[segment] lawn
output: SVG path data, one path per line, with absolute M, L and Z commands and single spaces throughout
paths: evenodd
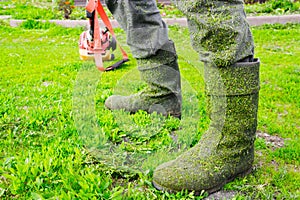
M 170 27 L 170 37 L 175 41 L 179 57 L 179 62 L 182 75 L 183 99 L 183 115 L 181 121 L 173 118 L 165 118 L 158 115 L 148 115 L 142 112 L 132 115 L 121 111 L 111 112 L 104 108 L 104 100 L 113 93 L 128 94 L 140 90 L 145 85 L 138 78 L 135 61 L 130 54 L 130 61 L 121 68 L 111 72 L 103 73 L 96 70 L 92 62 L 83 63 L 79 58 L 77 45 L 81 28 L 68 29 L 52 25 L 29 22 L 18 28 L 11 28 L 4 21 L 0 21 L 0 39 L 1 43 L 0 66 L 1 77 L 0 82 L 0 199 L 183 199 L 204 198 L 206 194 L 196 197 L 191 193 L 183 191 L 177 194 L 168 194 L 156 190 L 151 186 L 152 173 L 157 165 L 173 158 L 195 144 L 208 126 L 209 120 L 206 111 L 203 76 L 203 64 L 199 62 L 197 53 L 192 50 L 187 29 L 176 26 Z M 299 143 L 300 123 L 300 24 L 280 25 L 276 24 L 252 28 L 256 45 L 256 55 L 261 61 L 261 86 L 258 119 L 258 137 L 255 144 L 255 161 L 252 174 L 238 179 L 224 186 L 224 191 L 234 191 L 236 199 L 298 199 L 300 195 Z M 130 53 L 125 43 L 125 33 L 117 28 L 117 35 L 125 49 Z M 121 52 L 116 52 L 117 60 Z
M 0 15 L 11 15 L 13 19 L 42 19 L 46 20 L 53 19 L 64 19 L 65 15 L 64 8 L 68 14 L 70 10 L 71 13 L 66 15 L 71 19 L 86 19 L 85 8 L 83 7 L 74 6 L 74 0 L 24 0 L 18 1 L 14 0 L 10 1 L 4 0 L 0 2 Z M 267 15 L 283 15 L 300 14 L 300 1 L 288 0 L 269 0 L 264 3 L 251 3 L 245 4 L 245 9 L 246 13 L 250 16 Z M 183 13 L 178 10 L 173 4 L 169 5 L 166 5 L 158 3 L 158 7 L 162 17 L 171 18 L 179 18 L 184 17 Z M 108 12 L 107 12 L 110 18 L 113 16 Z M 249 1 L 244 2 L 251 2 L 251 0 L 247 0 Z

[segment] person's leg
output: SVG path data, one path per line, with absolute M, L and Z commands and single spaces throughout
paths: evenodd
M 257 119 L 259 84 L 259 60 L 253 58 L 254 49 L 252 36 L 243 9 L 243 0 L 230 1 L 178 0 L 177 5 L 187 16 L 189 20 L 189 24 L 193 45 L 200 55 L 201 59 L 205 64 L 205 77 L 206 90 L 210 120 L 210 125 L 207 131 L 203 135 L 198 144 L 174 160 L 161 165 L 154 171 L 153 180 L 154 186 L 158 189 L 174 192 L 184 190 L 182 189 L 193 191 L 198 195 L 202 190 L 212 193 L 222 188 L 224 184 L 232 180 L 238 176 L 248 174 L 251 170 L 254 158 L 254 143 L 257 124 Z
M 129 96 L 124 96 L 114 95 L 108 98 L 105 103 L 106 107 L 113 110 L 118 109 L 123 109 L 133 113 L 139 110 L 144 110 L 150 113 L 157 112 L 166 115 L 171 115 L 179 118 L 181 114 L 181 97 L 180 74 L 177 62 L 177 56 L 173 42 L 168 39 L 168 31 L 166 25 L 163 21 L 157 8 L 155 0 L 122 0 L 106 0 L 106 4 L 109 9 L 127 34 L 127 42 L 131 49 L 133 56 L 137 58 L 138 68 L 141 74 L 142 79 L 148 84 L 147 88 L 139 93 Z
M 210 1 L 202 0 L 174 0 L 174 2 L 179 9 L 187 16 L 188 20 L 189 29 L 193 46 L 196 51 L 200 54 L 201 61 L 213 63 L 218 67 L 228 66 L 246 58 L 251 58 L 254 54 L 254 44 L 252 34 L 249 27 L 244 10 L 243 0 L 214 0 Z

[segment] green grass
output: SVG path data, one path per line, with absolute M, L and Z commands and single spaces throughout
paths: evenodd
M 295 14 L 299 14 L 300 10 L 300 3 L 299 1 L 287 0 L 269 0 L 264 3 L 261 4 L 257 3 L 253 4 L 249 4 L 245 5 L 245 10 L 248 15 L 274 15 Z
M 120 69 L 107 73 L 101 73 L 95 69 L 93 63 L 84 63 L 79 60 L 77 44 L 82 29 L 69 29 L 51 25 L 33 24 L 12 29 L 1 20 L 0 33 L 1 48 L 0 61 L 0 105 L 0 199 L 192 199 L 197 197 L 184 191 L 177 194 L 168 194 L 156 190 L 151 186 L 152 173 L 157 165 L 173 158 L 197 142 L 210 123 L 205 111 L 205 103 L 203 75 L 203 65 L 198 60 L 197 53 L 192 50 L 187 29 L 176 26 L 170 27 L 170 36 L 175 41 L 178 52 L 183 85 L 183 117 L 181 121 L 171 118 L 164 118 L 158 115 L 148 115 L 142 112 L 132 115 L 122 112 L 109 112 L 104 107 L 105 98 L 114 93 L 130 94 L 140 89 L 145 85 L 137 79 L 136 61 L 130 55 L 130 61 Z M 256 55 L 261 61 L 261 85 L 258 129 L 263 132 L 285 138 L 285 147 L 275 148 L 261 137 L 256 140 L 256 155 L 253 173 L 243 178 L 237 179 L 225 186 L 225 190 L 237 191 L 236 199 L 299 199 L 300 177 L 299 173 L 300 93 L 300 24 L 294 25 L 270 25 L 252 28 L 256 44 Z M 118 37 L 127 51 L 124 32 L 117 29 Z M 89 153 L 86 147 L 100 147 Z M 177 135 L 178 142 L 174 144 L 172 136 Z
M 13 19 L 42 19 L 46 20 L 55 19 L 63 19 L 64 15 L 62 11 L 59 11 L 57 4 L 51 2 L 53 1 L 40 0 L 42 1 L 21 0 L 23 1 L 0 1 L 0 15 L 11 15 Z M 300 14 L 300 1 L 293 2 L 292 0 L 270 0 L 265 3 L 261 4 L 258 3 L 245 5 L 245 10 L 248 16 L 264 15 L 273 15 L 296 14 Z M 166 5 L 158 4 L 159 9 L 162 17 L 167 18 L 179 18 L 185 16 L 173 5 Z M 72 9 L 72 13 L 69 18 L 73 20 L 78 19 L 86 19 L 85 12 L 85 8 L 81 7 L 76 7 Z M 104 7 L 109 17 L 113 18 L 110 12 Z

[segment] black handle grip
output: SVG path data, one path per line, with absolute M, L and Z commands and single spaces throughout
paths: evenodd
M 130 60 L 128 59 L 124 59 L 122 60 L 121 60 L 114 64 L 106 68 L 105 71 L 110 71 L 118 68 L 124 63 Z

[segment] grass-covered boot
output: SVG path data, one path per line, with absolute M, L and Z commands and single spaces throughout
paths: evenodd
M 137 60 L 141 77 L 147 84 L 147 87 L 138 93 L 128 96 L 113 95 L 106 100 L 105 105 L 108 109 L 115 110 L 122 109 L 131 113 L 135 113 L 139 110 L 143 110 L 149 113 L 157 112 L 158 113 L 166 116 L 170 115 L 179 118 L 181 117 L 181 101 L 182 103 L 181 91 L 180 74 L 177 61 L 177 57 L 174 45 L 171 40 L 155 53 L 156 54 L 148 58 L 138 59 Z
M 259 60 L 254 58 L 253 62 L 239 62 L 233 65 L 221 68 L 209 66 L 205 66 L 205 78 L 206 88 L 210 118 L 210 124 L 209 128 L 203 135 L 199 143 L 176 159 L 158 166 L 154 172 L 153 179 L 153 184 L 157 189 L 171 192 L 175 192 L 183 190 L 194 191 L 196 195 L 203 191 L 212 193 L 222 188 L 228 182 L 239 176 L 243 176 L 251 171 L 254 158 L 254 143 L 257 124 L 258 97 L 259 87 Z

